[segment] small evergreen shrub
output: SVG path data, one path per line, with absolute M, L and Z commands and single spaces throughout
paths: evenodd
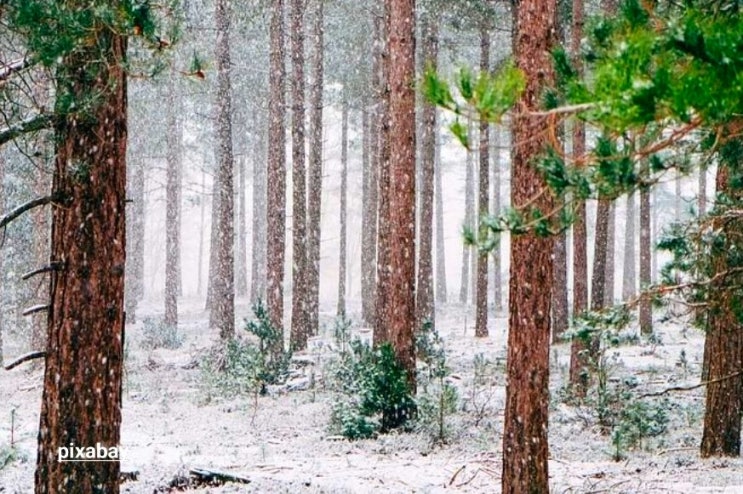
M 631 402 L 621 411 L 618 422 L 612 433 L 612 443 L 616 450 L 638 447 L 643 448 L 643 439 L 658 436 L 666 432 L 669 419 L 667 413 L 668 403 L 665 401 L 656 403 L 637 400 Z
M 17 461 L 24 462 L 27 460 L 26 456 L 17 448 L 13 446 L 7 445 L 0 445 L 0 470 L 2 470 L 7 466 Z
M 398 363 L 391 344 L 386 343 L 374 350 L 357 340 L 350 343 L 348 351 L 342 353 L 334 369 L 333 387 L 340 397 L 333 408 L 330 427 L 331 431 L 351 439 L 369 438 L 379 433 L 385 433 L 402 426 L 415 415 L 416 404 L 410 393 L 405 369 Z
M 165 324 L 163 320 L 159 318 L 147 317 L 143 319 L 143 333 L 142 346 L 146 349 L 155 349 L 160 348 L 173 349 L 177 349 L 181 347 L 183 343 L 183 336 L 179 334 L 176 326 Z
M 265 394 L 267 385 L 282 384 L 288 378 L 291 353 L 283 350 L 282 332 L 273 327 L 264 305 L 260 301 L 253 307 L 254 319 L 246 322 L 245 329 L 258 339 L 258 343 L 236 339 L 228 341 L 221 355 L 210 355 L 206 360 L 204 379 L 209 387 L 216 387 L 223 395 L 258 394 Z

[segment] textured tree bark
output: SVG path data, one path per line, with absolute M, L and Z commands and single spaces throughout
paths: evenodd
M 315 8 L 312 28 L 313 50 L 310 63 L 312 71 L 312 84 L 309 97 L 310 107 L 309 115 L 310 123 L 310 138 L 308 175 L 307 214 L 307 248 L 308 252 L 307 263 L 307 333 L 314 335 L 319 333 L 319 280 L 321 232 L 321 214 L 323 159 L 323 100 L 324 78 L 324 0 L 315 0 Z
M 549 361 L 553 239 L 529 234 L 513 235 L 511 241 L 511 272 L 509 286 L 509 321 L 506 402 L 504 423 L 502 493 L 549 493 L 548 448 Z M 539 137 L 545 134 L 548 124 L 545 117 L 529 115 L 525 112 L 539 108 L 543 87 L 552 79 L 550 53 L 554 43 L 554 27 L 556 7 L 554 0 L 519 0 L 514 6 L 514 54 L 517 65 L 525 74 L 527 83 L 512 123 L 512 205 L 517 208 L 539 196 L 533 205 L 543 211 L 549 211 L 555 202 L 550 192 L 539 194 L 547 185 L 531 161 L 543 151 Z
M 166 228 L 165 277 L 164 324 L 173 328 L 177 327 L 178 321 L 178 261 L 180 218 L 179 196 L 180 154 L 181 137 L 177 120 L 180 116 L 180 109 L 177 104 L 180 100 L 177 94 L 176 78 L 180 77 L 175 68 L 175 59 L 173 62 L 168 79 L 168 89 L 167 127 L 166 132 L 167 150 L 166 159 L 167 163 L 166 176 Z
M 48 264 L 49 256 L 50 224 L 49 220 L 50 216 L 49 208 L 35 208 L 31 213 L 33 225 L 33 260 L 35 268 Z M 41 312 L 31 316 L 31 350 L 40 351 L 46 349 L 46 331 L 47 313 Z M 42 167 L 34 179 L 33 189 L 36 197 L 42 197 L 49 193 L 51 178 L 46 169 Z M 49 300 L 48 285 L 39 284 L 34 287 L 29 286 L 32 292 L 33 305 L 48 304 Z
M 291 85 L 292 101 L 292 182 L 293 190 L 292 235 L 293 243 L 292 266 L 292 309 L 290 339 L 290 348 L 298 351 L 306 348 L 308 333 L 308 297 L 307 272 L 308 262 L 307 239 L 307 192 L 305 150 L 305 121 L 304 26 L 305 0 L 291 0 L 290 18 L 291 22 L 290 34 L 292 69 Z
M 269 113 L 267 183 L 272 185 L 267 188 L 266 217 L 266 298 L 268 313 L 273 326 L 278 330 L 283 331 L 283 301 L 285 249 L 286 195 L 285 146 L 285 101 L 284 30 L 283 20 L 284 12 L 284 0 L 273 0 L 271 10 L 270 39 L 270 63 L 269 84 L 271 88 L 269 100 Z
M 434 167 L 435 187 L 436 254 L 436 295 L 435 302 L 438 304 L 446 304 L 448 300 L 448 295 L 446 265 L 446 258 L 444 220 L 443 191 L 442 179 L 441 142 L 437 125 L 437 127 L 434 132 L 435 144 L 435 163 Z
M 651 249 L 651 230 L 650 191 L 646 188 L 640 189 L 640 290 L 643 291 L 647 290 L 651 283 L 651 262 L 652 258 Z M 641 334 L 650 336 L 653 332 L 651 300 L 644 295 L 640 300 L 639 305 L 639 322 Z
M 741 419 L 743 412 L 743 376 L 723 379 L 743 370 L 743 326 L 736 312 L 739 302 L 729 286 L 737 276 L 718 276 L 709 288 L 705 353 L 707 373 L 706 379 L 711 381 L 706 388 L 705 413 L 700 453 L 703 458 L 714 456 L 740 456 L 741 440 Z M 729 253 L 739 250 L 740 240 L 739 233 L 743 227 L 741 220 L 716 218 L 711 228 L 724 238 L 721 244 L 716 242 L 711 251 L 713 275 L 726 272 L 738 265 Z M 740 142 L 733 141 L 722 148 L 716 181 L 716 191 L 739 203 L 742 196 L 731 184 L 730 174 L 737 174 L 741 164 L 740 148 L 728 154 L 727 150 L 743 146 Z
M 65 198 L 52 212 L 51 261 L 60 263 L 65 267 L 51 273 L 45 374 L 40 420 L 35 485 L 35 493 L 119 493 L 119 462 L 58 462 L 56 449 L 73 443 L 79 446 L 118 446 L 120 438 L 124 321 L 125 223 L 126 191 L 127 84 L 125 70 L 126 38 L 108 29 L 97 29 L 94 43 L 80 48 L 63 58 L 57 71 L 58 100 L 88 101 L 95 93 L 96 103 L 84 119 L 77 113 L 66 114 L 55 126 L 56 151 L 53 192 Z
M 379 238 L 380 252 L 386 253 L 387 264 L 380 266 L 380 271 L 388 271 L 388 275 L 380 277 L 378 288 L 379 301 L 377 325 L 384 329 L 395 350 L 397 360 L 406 369 L 411 392 L 415 393 L 415 349 L 414 340 L 415 306 L 415 129 L 415 0 L 386 0 L 390 61 L 387 81 L 389 88 L 389 117 L 390 127 L 388 135 L 391 160 L 388 161 L 388 183 L 380 191 L 387 203 L 387 207 L 380 216 L 380 224 L 387 224 Z
M 479 129 L 479 159 L 478 182 L 478 217 L 476 224 L 482 236 L 485 236 L 487 231 L 485 227 L 479 227 L 480 219 L 490 213 L 489 197 L 490 187 L 489 181 L 490 175 L 490 124 L 486 121 L 481 121 Z M 476 249 L 472 252 L 477 254 L 477 260 L 475 300 L 475 337 L 488 337 L 488 277 L 489 255 Z M 488 23 L 484 22 L 480 29 L 480 70 L 485 72 L 490 70 L 490 36 Z
M 574 318 L 588 309 L 588 278 L 586 201 L 580 201 L 576 204 L 575 219 L 573 226 L 573 312 Z M 578 338 L 574 338 L 571 343 L 571 353 L 569 377 L 570 383 L 574 393 L 580 397 L 585 395 L 588 379 L 588 371 L 587 344 Z M 571 41 L 571 52 L 576 69 L 582 72 L 582 67 L 580 54 L 580 44 L 583 33 L 584 19 L 584 0 L 573 0 L 573 19 Z M 572 156 L 575 161 L 585 154 L 585 125 L 576 119 L 573 125 L 572 138 Z
M 210 308 L 210 327 L 219 329 L 220 338 L 224 341 L 233 339 L 235 332 L 234 291 L 234 185 L 233 180 L 234 164 L 232 144 L 231 103 L 232 92 L 230 78 L 231 69 L 229 39 L 230 23 L 227 0 L 216 0 L 215 17 L 217 29 L 216 56 L 217 72 L 216 120 L 217 148 L 216 156 L 217 160 L 218 208 L 216 231 L 216 260 L 215 278 L 213 282 L 213 297 Z
M 433 229 L 436 144 L 436 135 L 437 121 L 436 108 L 428 102 L 422 102 L 420 160 L 420 216 L 419 232 L 417 296 L 416 308 L 417 314 L 415 326 L 416 330 L 420 329 L 427 320 L 435 327 L 435 312 L 433 262 Z M 421 16 L 422 55 L 424 68 L 436 69 L 438 54 L 438 35 L 437 20 L 433 18 L 431 13 L 423 12 Z
M 347 255 L 347 199 L 348 177 L 348 133 L 349 107 L 348 102 L 344 94 L 342 105 L 342 133 L 341 140 L 342 144 L 341 157 L 341 162 L 342 168 L 341 173 L 340 208 L 340 229 L 339 252 L 339 268 L 338 291 L 337 315 L 341 317 L 345 317 L 346 311 L 346 299 Z
M 635 223 L 636 219 L 635 194 L 631 193 L 627 197 L 624 248 L 623 277 L 622 300 L 627 301 L 636 295 L 636 251 L 635 246 L 636 238 Z
M 475 183 L 474 174 L 474 158 L 472 150 L 468 149 L 466 153 L 465 203 L 465 211 L 464 226 L 470 229 L 474 229 L 474 209 Z M 472 248 L 467 245 L 463 245 L 460 289 L 459 300 L 462 305 L 467 304 L 470 284 L 470 268 L 472 264 L 471 257 L 474 253 Z M 468 141 L 473 143 L 473 127 L 471 122 L 468 122 Z

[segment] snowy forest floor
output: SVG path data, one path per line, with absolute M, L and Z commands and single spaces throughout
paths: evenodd
M 307 355 L 315 359 L 316 388 L 257 398 L 257 408 L 252 397 L 222 399 L 205 390 L 200 369 L 193 364 L 201 361 L 218 334 L 206 331 L 206 317 L 197 301 L 181 301 L 180 329 L 186 338 L 180 350 L 147 350 L 141 347 L 141 322 L 129 326 L 122 428 L 122 471 L 140 471 L 139 480 L 122 484 L 122 493 L 161 493 L 174 477 L 194 467 L 212 468 L 248 476 L 252 483 L 195 489 L 188 492 L 362 493 L 367 492 L 433 493 L 438 492 L 500 493 L 501 439 L 505 394 L 506 318 L 490 317 L 491 336 L 475 340 L 471 310 L 449 305 L 438 312 L 437 328 L 445 341 L 452 382 L 459 388 L 460 409 L 447 419 L 450 435 L 447 445 L 434 445 L 430 430 L 381 436 L 377 439 L 350 442 L 329 436 L 328 425 L 334 395 L 324 388 L 323 372 L 330 357 L 317 340 Z M 664 398 L 646 398 L 661 403 L 670 418 L 666 433 L 643 441 L 642 447 L 627 451 L 624 461 L 613 462 L 610 436 L 601 434 L 592 408 L 566 405 L 560 397 L 568 372 L 569 344 L 556 345 L 551 352 L 550 481 L 553 493 L 615 493 L 662 492 L 685 493 L 743 493 L 743 462 L 739 459 L 699 459 L 698 452 L 702 426 L 704 389 L 668 393 Z M 633 395 L 698 383 L 704 338 L 700 331 L 675 323 L 657 323 L 661 343 L 653 345 L 636 341 L 610 349 L 612 384 L 634 375 Z M 0 493 L 32 493 L 43 370 L 38 362 L 0 373 L 0 451 L 8 446 L 11 433 L 11 409 L 16 409 L 14 437 L 22 458 L 0 468 Z M 490 361 L 487 385 L 473 386 L 474 363 L 477 353 Z M 10 334 L 6 336 L 6 363 L 24 350 Z M 140 306 L 139 317 L 156 314 L 161 304 Z M 321 341 L 332 341 L 332 320 L 328 315 Z M 247 317 L 249 308 L 238 304 L 238 313 Z

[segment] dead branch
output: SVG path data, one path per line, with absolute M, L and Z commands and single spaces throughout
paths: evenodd
M 46 351 L 34 351 L 36 352 L 31 352 L 21 356 L 15 360 L 6 365 L 5 365 L 4 369 L 7 371 L 11 370 L 16 367 L 23 363 L 28 361 L 46 357 Z
M 656 392 L 642 394 L 638 398 L 654 397 L 661 396 L 668 393 L 678 391 L 691 391 L 708 385 L 725 381 L 736 377 L 743 376 L 743 370 L 731 374 L 723 377 L 701 382 L 697 384 L 689 386 L 678 386 L 672 387 Z
M 0 228 L 4 228 L 11 222 L 26 212 L 37 207 L 47 205 L 54 201 L 55 197 L 54 195 L 49 195 L 32 200 L 17 207 L 0 218 Z
M 22 275 L 21 279 L 25 281 L 37 275 L 49 272 L 58 271 L 62 267 L 62 263 L 58 262 L 52 262 L 50 264 L 37 269 L 33 270 Z
M 23 70 L 29 67 L 33 64 L 32 60 L 29 56 L 25 56 L 21 58 L 2 65 L 0 68 L 0 81 L 5 81 L 9 78 L 14 74 Z
M 229 482 L 244 484 L 249 484 L 252 480 L 244 476 L 221 471 L 198 468 L 192 468 L 189 472 L 196 482 L 203 484 L 217 485 Z
M 24 134 L 50 128 L 54 123 L 56 119 L 53 114 L 46 113 L 42 113 L 7 127 L 7 128 L 0 130 L 0 146 Z
M 454 482 L 460 473 L 466 468 L 466 464 L 464 465 L 463 465 L 458 469 L 456 471 L 451 478 L 448 484 L 448 486 L 451 486 Z
M 37 313 L 47 311 L 49 310 L 51 306 L 47 304 L 40 304 L 33 306 L 26 309 L 22 312 L 22 315 L 25 316 L 31 315 Z

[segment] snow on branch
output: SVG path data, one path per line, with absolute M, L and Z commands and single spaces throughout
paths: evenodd
M 43 113 L 25 120 L 24 120 L 0 130 L 0 146 L 24 134 L 41 130 L 46 129 L 52 126 L 55 120 L 55 115 L 47 113 Z
M 29 56 L 25 56 L 21 58 L 2 65 L 0 68 L 0 81 L 5 81 L 10 78 L 14 74 L 19 72 L 32 65 L 32 61 Z
M 11 222 L 26 212 L 37 207 L 46 205 L 54 201 L 57 196 L 49 195 L 32 200 L 17 207 L 0 218 L 0 229 L 4 228 Z

